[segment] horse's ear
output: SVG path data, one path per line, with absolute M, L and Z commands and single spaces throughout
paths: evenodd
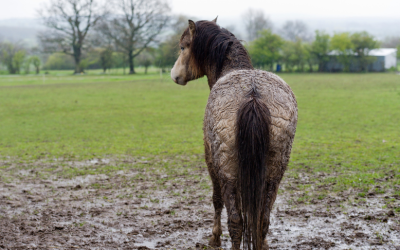
M 189 30 L 191 37 L 192 39 L 193 37 L 194 36 L 196 31 L 196 27 L 195 23 L 191 20 L 187 21 L 189 22 Z
M 212 20 L 212 22 L 217 23 L 217 21 L 218 15 L 216 18 Z

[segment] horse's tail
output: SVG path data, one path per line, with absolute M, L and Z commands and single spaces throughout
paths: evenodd
M 269 109 L 261 100 L 257 91 L 254 87 L 248 95 L 248 99 L 241 106 L 238 111 L 237 119 L 236 142 L 238 153 L 238 160 L 239 164 L 238 175 L 238 187 L 240 191 L 243 220 L 243 225 L 244 245 L 246 241 L 247 248 L 258 250 L 262 249 L 263 239 L 262 235 L 263 223 L 266 201 L 265 186 L 266 170 L 266 166 L 270 141 L 270 130 L 271 118 Z

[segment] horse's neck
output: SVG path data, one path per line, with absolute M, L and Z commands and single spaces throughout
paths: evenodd
M 207 74 L 208 82 L 208 83 L 210 90 L 211 90 L 218 80 L 226 75 L 231 72 L 235 70 L 239 70 L 240 69 L 229 68 L 231 67 L 226 67 L 224 70 L 224 67 L 221 73 L 218 78 L 215 75 L 215 70 L 211 70 L 214 71 L 210 74 Z
M 223 65 L 222 70 L 218 77 L 216 75 L 216 68 L 215 66 L 208 70 L 210 71 L 206 73 L 208 80 L 208 84 L 211 91 L 212 88 L 218 80 L 219 79 L 224 76 L 233 71 L 239 70 L 243 70 L 247 69 L 249 70 L 254 69 L 244 49 L 236 46 L 232 47 L 234 48 L 231 48 L 225 60 Z

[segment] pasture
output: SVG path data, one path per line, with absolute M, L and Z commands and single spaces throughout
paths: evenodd
M 172 82 L 166 73 L 162 77 L 155 71 L 148 75 L 140 74 L 132 76 L 116 74 L 110 75 L 91 74 L 77 76 L 58 74 L 42 76 L 0 76 L 0 243 L 0 248 L 107 249 L 205 249 L 211 233 L 213 211 L 211 199 L 211 184 L 203 157 L 202 125 L 203 115 L 209 91 L 205 78 L 181 87 Z M 281 74 L 282 78 L 291 86 L 297 98 L 299 111 L 298 126 L 289 166 L 282 183 L 273 213 L 269 238 L 271 249 L 293 248 L 298 249 L 396 249 L 400 244 L 400 75 L 388 73 L 376 74 Z M 230 247 L 225 215 L 223 219 L 223 248 Z

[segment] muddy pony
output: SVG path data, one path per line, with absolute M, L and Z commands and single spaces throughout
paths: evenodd
M 190 21 L 179 42 L 180 54 L 171 72 L 172 81 L 183 86 L 189 81 L 207 76 L 210 93 L 204 119 L 204 141 L 206 162 L 213 186 L 213 204 L 215 209 L 214 224 L 209 244 L 215 248 L 221 245 L 221 214 L 224 204 L 227 210 L 229 231 L 232 243 L 232 249 L 240 249 L 243 236 L 243 247 L 249 249 L 269 249 L 266 237 L 270 223 L 270 214 L 277 195 L 279 185 L 288 164 L 297 124 L 297 103 L 291 88 L 279 77 L 272 73 L 254 69 L 248 54 L 241 42 L 229 31 L 218 26 L 216 20 L 210 21 Z

